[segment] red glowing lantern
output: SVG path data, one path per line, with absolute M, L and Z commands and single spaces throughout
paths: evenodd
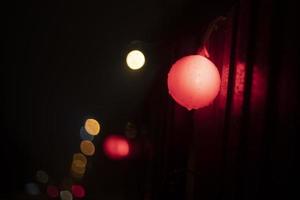
M 210 60 L 203 56 L 199 55 L 190 55 L 180 59 L 174 64 L 169 72 L 168 77 L 168 85 L 169 93 L 177 103 L 183 106 L 189 110 L 201 108 L 207 106 L 212 103 L 219 91 L 220 87 L 220 75 L 218 70 L 214 64 Z
M 108 136 L 104 142 L 103 146 L 105 154 L 111 159 L 116 160 L 122 159 L 129 155 L 129 146 L 128 141 L 124 138 L 120 136 L 114 135 L 111 136 Z

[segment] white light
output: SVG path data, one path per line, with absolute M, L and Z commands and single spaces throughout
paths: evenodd
M 141 68 L 145 63 L 145 57 L 143 53 L 141 51 L 137 50 L 132 50 L 134 51 L 129 52 L 126 59 L 126 62 L 129 68 L 131 68 L 133 70 L 137 70 Z
M 60 194 L 61 200 L 72 200 L 73 198 L 72 193 L 70 191 L 64 190 L 65 191 L 61 191 Z

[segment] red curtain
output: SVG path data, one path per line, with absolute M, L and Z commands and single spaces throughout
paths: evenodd
M 270 199 L 278 196 L 286 200 L 288 196 L 297 193 L 292 183 L 295 158 L 295 136 L 299 128 L 299 86 L 297 75 L 299 71 L 296 50 L 297 33 L 294 25 L 297 13 L 294 5 L 290 2 L 281 3 L 269 0 L 244 0 L 237 3 L 227 15 L 225 21 L 218 24 L 208 41 L 208 49 L 211 59 L 219 69 L 222 81 L 219 95 L 212 105 L 205 108 L 189 112 L 175 103 L 168 94 L 166 83 L 166 75 L 172 63 L 184 55 L 196 53 L 202 33 L 194 33 L 196 39 L 184 38 L 179 38 L 171 47 L 163 49 L 164 55 L 169 54 L 174 56 L 167 61 L 163 61 L 162 65 L 166 66 L 158 77 L 156 83 L 148 97 L 142 115 L 141 122 L 148 128 L 149 134 L 150 147 L 146 150 L 148 158 L 146 170 L 147 175 L 145 193 L 156 199 L 252 199 Z

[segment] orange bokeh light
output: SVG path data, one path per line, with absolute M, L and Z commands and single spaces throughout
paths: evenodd
M 81 141 L 80 145 L 80 149 L 83 154 L 87 156 L 91 156 L 94 155 L 95 151 L 95 147 L 93 143 L 91 141 L 87 140 L 82 140 L 84 141 Z
M 85 129 L 89 134 L 94 136 L 99 134 L 100 130 L 100 125 L 97 120 L 93 119 L 87 119 L 85 122 L 85 126 L 84 124 Z
M 73 162 L 78 160 L 81 161 L 85 166 L 87 163 L 87 158 L 81 153 L 75 153 L 73 156 Z
M 73 178 L 82 178 L 85 173 L 86 169 L 87 161 L 86 157 L 82 154 L 81 153 L 77 153 L 73 155 L 73 160 L 72 162 L 70 171 Z

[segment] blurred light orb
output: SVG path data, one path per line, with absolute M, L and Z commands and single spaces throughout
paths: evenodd
M 79 185 L 72 185 L 72 188 L 71 188 L 73 196 L 76 198 L 81 198 L 85 197 L 85 188 L 84 190 L 83 186 Z
M 59 195 L 59 190 L 56 186 L 50 185 L 48 186 L 47 187 L 47 193 L 50 198 L 57 198 Z
M 74 171 L 71 171 L 70 175 L 72 178 L 73 179 L 77 181 L 79 181 L 83 178 L 84 174 L 85 173 L 82 174 L 81 172 L 81 174 Z
M 87 158 L 81 153 L 77 153 L 73 154 L 73 163 L 75 161 L 79 161 L 80 162 L 85 166 L 87 163 Z
M 87 119 L 85 122 L 85 127 L 84 125 L 86 132 L 87 130 L 87 133 L 93 136 L 98 135 L 100 131 L 100 125 L 97 120 L 93 119 Z
M 71 174 L 76 175 L 83 176 L 86 170 L 86 164 L 79 160 L 75 160 L 72 162 L 71 169 Z
M 38 195 L 40 194 L 40 190 L 37 184 L 32 182 L 31 183 L 27 183 L 25 186 L 25 189 L 26 193 L 33 196 Z
M 42 170 L 40 170 L 36 172 L 36 180 L 40 183 L 46 184 L 48 182 L 49 178 L 48 174 L 44 171 Z
M 95 151 L 95 147 L 93 143 L 91 141 L 87 140 L 82 140 L 84 141 L 81 141 L 80 145 L 80 149 L 83 154 L 87 156 L 91 156 L 94 155 Z
M 91 135 L 88 133 L 87 132 L 84 127 L 81 127 L 80 130 L 80 136 L 81 140 L 88 140 L 93 141 L 94 137 L 95 136 Z
M 72 200 L 73 198 L 72 193 L 70 191 L 66 190 L 60 192 L 60 196 L 61 200 Z
M 176 102 L 189 110 L 194 109 L 198 109 L 210 105 L 215 98 L 218 94 L 220 87 L 221 80 L 219 72 L 216 66 L 210 60 L 203 56 L 199 55 L 191 55 L 182 58 L 175 62 L 172 66 L 169 72 L 167 81 L 169 93 Z
M 105 153 L 110 159 L 117 160 L 122 159 L 128 156 L 129 154 L 129 145 L 128 141 L 124 138 L 120 136 L 114 135 L 110 136 L 108 136 L 105 140 L 103 144 L 103 148 Z
M 70 172 L 72 177 L 74 178 L 78 178 L 78 179 L 82 178 L 85 173 L 86 169 L 87 162 L 87 158 L 82 154 L 81 153 L 77 153 L 73 155 L 73 160 L 71 166 Z
M 128 67 L 133 70 L 137 70 L 143 67 L 145 63 L 145 58 L 144 54 L 141 51 L 137 50 L 133 50 L 129 52 L 126 58 L 126 62 Z

